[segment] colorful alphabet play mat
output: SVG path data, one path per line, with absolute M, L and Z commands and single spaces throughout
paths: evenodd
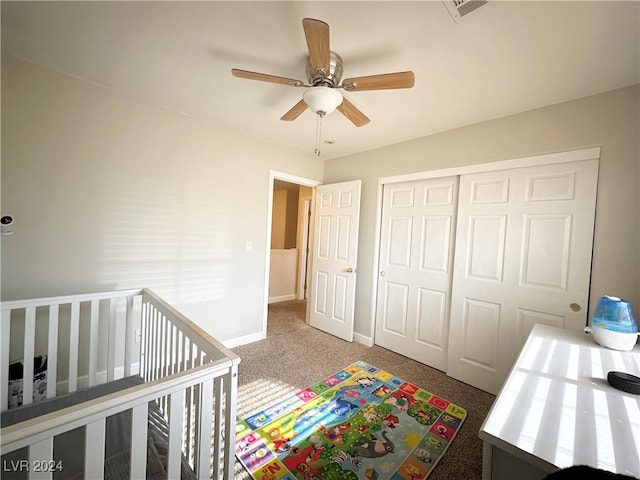
M 236 455 L 255 480 L 347 480 L 364 479 L 371 480 L 424 480 L 443 455 L 459 430 L 466 416 L 466 410 L 440 397 L 363 361 L 359 361 L 275 405 L 237 423 Z

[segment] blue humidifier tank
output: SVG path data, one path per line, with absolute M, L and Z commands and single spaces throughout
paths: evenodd
M 599 301 L 596 310 L 592 319 L 591 332 L 596 342 L 604 347 L 616 350 L 628 351 L 634 348 L 638 337 L 638 326 L 630 303 L 617 297 L 609 296 L 602 296 Z

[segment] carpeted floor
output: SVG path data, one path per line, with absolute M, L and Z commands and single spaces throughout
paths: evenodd
M 442 372 L 380 347 L 367 347 L 358 343 L 349 343 L 308 326 L 305 321 L 305 301 L 290 301 L 269 305 L 267 339 L 233 349 L 242 359 L 239 368 L 239 388 L 238 417 L 243 418 L 289 396 L 297 391 L 358 360 L 363 360 L 440 396 L 466 409 L 468 415 L 460 431 L 444 456 L 430 475 L 429 480 L 459 479 L 464 480 L 482 479 L 482 444 L 478 437 L 478 431 L 495 398 L 493 395 L 452 379 Z M 236 460 L 235 480 L 246 480 L 251 478 Z

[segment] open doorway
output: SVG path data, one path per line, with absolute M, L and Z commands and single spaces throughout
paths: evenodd
M 270 182 L 269 229 L 269 244 L 267 254 L 266 301 L 263 333 L 266 336 L 270 313 L 285 311 L 296 312 L 296 316 L 307 322 L 306 300 L 309 292 L 308 276 L 310 247 L 312 238 L 312 216 L 314 189 L 320 182 L 271 171 Z
M 273 188 L 271 232 L 269 295 L 269 304 L 292 300 L 305 300 L 307 296 L 307 287 L 306 274 L 308 263 L 308 250 L 310 219 L 310 208 L 313 191 L 311 187 L 285 181 L 275 178 Z

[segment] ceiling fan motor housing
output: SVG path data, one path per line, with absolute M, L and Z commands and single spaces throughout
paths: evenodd
M 336 52 L 330 50 L 329 72 L 324 72 L 321 68 L 315 71 L 312 69 L 310 57 L 307 59 L 306 72 L 307 79 L 310 85 L 315 86 L 322 85 L 334 88 L 338 86 L 342 77 L 343 72 L 342 59 Z

